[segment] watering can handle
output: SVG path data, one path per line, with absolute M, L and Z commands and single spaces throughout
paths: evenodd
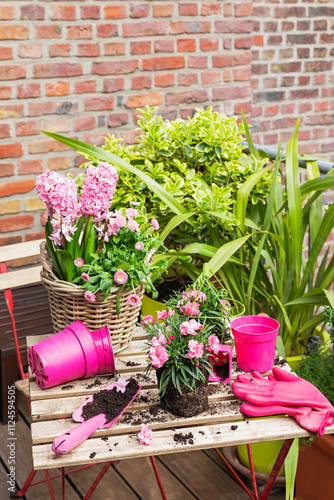
M 51 448 L 54 452 L 58 456 L 66 453 L 70 451 L 81 443 L 93 434 L 98 429 L 102 427 L 106 423 L 106 419 L 104 414 L 99 414 L 83 422 L 69 431 L 54 439 L 53 443 Z

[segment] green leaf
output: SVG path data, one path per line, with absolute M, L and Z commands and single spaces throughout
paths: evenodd
M 298 461 L 299 451 L 299 440 L 297 437 L 293 442 L 287 455 L 285 461 L 285 466 L 286 488 L 286 500 L 294 500 L 294 491 L 295 479 Z
M 238 239 L 225 244 L 220 247 L 215 254 L 209 262 L 210 269 L 214 275 L 229 259 L 250 237 L 252 235 L 247 235 Z
M 168 223 L 162 232 L 161 231 L 160 238 L 163 242 L 165 239 L 173 229 L 189 218 L 196 214 L 198 212 L 189 212 L 191 213 L 187 213 L 174 216 Z
M 60 249 L 56 249 L 56 252 L 59 258 L 60 263 L 63 275 L 65 280 L 71 282 L 76 276 L 76 270 L 74 262 L 71 253 L 66 250 Z
M 255 149 L 250 135 L 249 128 L 244 115 L 243 109 L 241 110 L 242 114 L 242 120 L 245 131 L 246 136 L 248 144 L 249 149 L 251 154 L 258 157 L 258 154 Z
M 52 262 L 58 277 L 61 280 L 65 279 L 64 278 L 63 272 L 62 272 L 59 260 L 55 251 L 52 241 L 50 240 L 50 236 L 52 233 L 52 227 L 49 218 L 48 219 L 45 226 L 45 234 L 46 242 L 50 256 L 51 256 Z

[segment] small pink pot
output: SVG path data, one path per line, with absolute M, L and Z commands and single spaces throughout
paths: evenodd
M 219 345 L 219 349 L 218 353 L 211 356 L 212 370 L 215 376 L 209 375 L 209 382 L 218 382 L 229 383 L 231 380 L 232 355 L 232 347 L 229 345 L 223 345 Z M 218 376 L 219 371 L 219 367 L 224 367 L 222 366 L 227 366 L 226 372 L 228 376 L 223 379 Z
M 280 324 L 274 319 L 263 316 L 244 316 L 234 319 L 231 323 L 231 327 L 235 342 L 237 365 L 241 370 L 249 372 L 255 370 L 261 372 L 266 372 L 274 366 L 276 341 Z
M 115 373 L 115 365 L 112 344 L 108 325 L 92 332 L 80 321 L 76 321 L 60 332 L 48 338 L 43 340 L 29 349 L 28 358 L 32 372 L 36 374 L 36 383 L 43 389 L 68 382 L 80 378 L 86 378 L 94 376 L 98 374 Z

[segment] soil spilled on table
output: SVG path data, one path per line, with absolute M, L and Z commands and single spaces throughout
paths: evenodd
M 193 439 L 194 437 L 192 433 L 191 432 L 187 434 L 177 433 L 174 434 L 173 438 L 176 443 L 183 444 L 194 444 L 194 440 Z
M 99 414 L 105 414 L 106 418 L 106 423 L 110 423 L 113 419 L 117 417 L 130 402 L 135 394 L 138 390 L 138 384 L 132 377 L 127 385 L 125 392 L 117 392 L 116 387 L 110 390 L 105 389 L 98 392 L 93 396 L 93 401 L 89 402 L 83 406 L 82 415 L 85 421 Z

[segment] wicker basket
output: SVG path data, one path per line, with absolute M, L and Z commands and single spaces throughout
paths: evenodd
M 100 296 L 96 296 L 96 301 L 93 303 L 88 302 L 84 297 L 84 292 L 83 288 L 75 284 L 60 280 L 56 276 L 53 272 L 52 267 L 52 262 L 48 252 L 45 240 L 40 246 L 40 250 L 42 263 L 41 280 L 47 290 L 54 332 L 57 333 L 76 320 L 80 320 L 91 330 L 96 330 L 108 324 L 112 340 L 114 353 L 119 352 L 124 349 L 130 344 L 141 306 L 130 306 L 128 302 L 128 296 L 134 292 L 130 289 L 123 290 L 120 294 L 120 300 L 121 306 L 119 315 L 116 314 L 116 299 L 118 287 L 111 288 L 111 295 L 107 297 L 106 301 Z M 144 292 L 144 286 L 140 285 L 134 290 L 141 300 Z M 154 254 L 153 248 L 146 257 L 146 262 L 150 262 Z

